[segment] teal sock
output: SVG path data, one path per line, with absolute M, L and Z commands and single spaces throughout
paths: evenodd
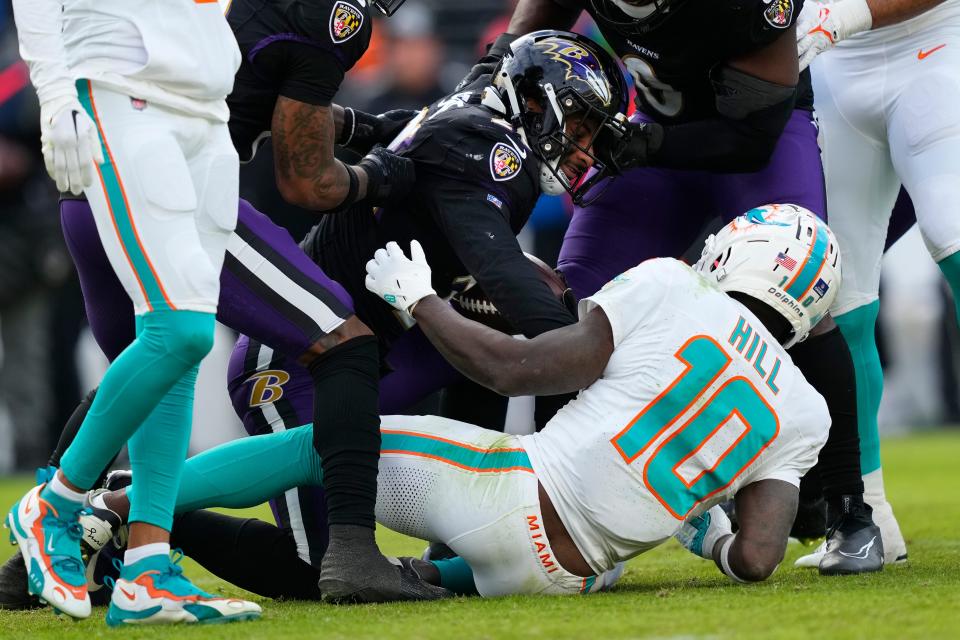
M 875 337 L 875 327 L 879 309 L 879 301 L 875 301 L 834 318 L 849 347 L 854 366 L 856 377 L 857 407 L 861 457 L 861 473 L 865 475 L 881 467 L 879 436 L 877 419 L 883 387 L 883 374 Z
M 439 560 L 431 560 L 440 573 L 441 586 L 452 591 L 458 595 L 479 595 L 475 584 L 472 570 L 463 558 L 458 555 L 452 558 Z
M 175 383 L 200 362 L 212 346 L 215 318 L 214 314 L 188 311 L 153 311 L 137 318 L 139 334 L 132 344 L 118 356 L 108 369 L 87 415 L 74 441 L 61 458 L 61 469 L 72 484 L 85 489 L 91 488 L 104 468 L 147 418 Z
M 172 527 L 174 507 L 179 489 L 182 470 L 187 456 L 191 430 L 195 388 L 199 365 L 193 365 L 171 388 L 128 442 L 128 451 L 132 470 L 138 489 L 132 500 L 128 522 L 143 522 L 169 531 Z
M 960 322 L 960 251 L 941 260 L 938 264 L 951 289 L 953 296 L 957 321 Z
M 242 438 L 217 446 L 189 459 L 184 466 L 179 494 L 176 503 L 176 512 L 181 513 L 209 507 L 242 508 L 258 505 L 292 488 L 303 485 L 319 485 L 323 482 L 320 460 L 313 447 L 313 425 L 305 425 L 277 433 Z M 132 505 L 137 498 L 139 483 L 135 482 L 127 491 Z

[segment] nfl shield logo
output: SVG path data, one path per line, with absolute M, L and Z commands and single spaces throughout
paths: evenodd
M 331 40 L 336 44 L 343 43 L 359 32 L 363 24 L 364 16 L 361 11 L 347 2 L 339 0 L 334 4 L 330 20 L 330 32 Z
M 500 142 L 494 145 L 490 155 L 490 168 L 492 177 L 496 181 L 503 181 L 508 180 L 515 176 L 519 171 L 521 167 L 521 159 L 517 151 L 505 143 Z
M 818 295 L 818 299 L 822 298 L 826 294 L 829 289 L 829 285 L 822 279 L 818 279 L 816 283 L 813 288 L 813 291 Z

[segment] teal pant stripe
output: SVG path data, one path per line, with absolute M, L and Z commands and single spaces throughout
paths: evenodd
M 453 465 L 475 471 L 490 472 L 514 470 L 533 471 L 528 456 L 525 451 L 517 449 L 492 449 L 484 450 L 424 435 L 420 435 L 409 432 L 401 432 L 382 430 L 381 453 L 404 453 L 426 457 L 435 458 Z
M 818 219 L 814 246 L 807 261 L 798 275 L 787 289 L 787 293 L 802 303 L 800 297 L 806 293 L 813 285 L 814 278 L 818 275 L 825 260 L 828 246 L 828 238 L 826 228 Z
M 881 464 L 879 437 L 877 419 L 883 387 L 883 375 L 876 343 L 875 328 L 879 307 L 879 301 L 869 303 L 834 318 L 848 345 L 855 370 L 858 419 L 858 430 L 860 438 L 861 464 L 861 472 L 865 475 L 880 468 Z
M 164 293 L 138 240 L 133 226 L 131 214 L 127 207 L 120 181 L 117 171 L 107 147 L 101 124 L 94 111 L 89 81 L 77 80 L 79 100 L 91 119 L 95 120 L 105 162 L 99 166 L 111 214 L 126 254 L 143 293 L 151 308 L 157 310 L 167 310 L 171 308 L 167 302 Z
M 960 321 L 960 251 L 950 255 L 940 261 L 938 265 L 949 285 L 953 294 L 957 321 Z

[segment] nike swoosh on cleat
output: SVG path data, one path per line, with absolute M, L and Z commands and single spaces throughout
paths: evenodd
M 853 554 L 849 554 L 842 551 L 841 549 L 837 552 L 846 557 L 854 559 L 866 559 L 867 555 L 874 544 L 876 539 L 875 535 L 871 540 L 860 548 L 857 552 Z
M 135 600 L 135 594 L 128 593 L 125 589 L 119 587 L 119 591 L 131 601 Z
M 945 47 L 947 44 L 941 44 L 927 51 L 920 49 L 917 54 L 917 59 L 922 60 L 937 51 Z

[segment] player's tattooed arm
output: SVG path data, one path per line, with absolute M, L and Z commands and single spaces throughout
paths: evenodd
M 553 29 L 570 30 L 583 9 L 577 8 L 569 8 L 570 2 L 565 3 L 554 0 L 519 0 L 510 21 L 507 31 L 513 34 L 523 34 L 542 29 Z
M 281 194 L 288 202 L 309 209 L 324 211 L 334 209 L 342 204 L 350 193 L 350 178 L 346 166 L 333 156 L 336 133 L 334 110 L 330 107 L 310 104 L 280 96 L 275 106 L 271 128 L 275 159 L 275 171 L 277 184 Z M 366 191 L 366 174 L 362 171 L 356 171 L 358 182 L 357 195 L 359 199 Z
M 752 582 L 764 580 L 771 575 L 783 558 L 792 524 L 796 515 L 799 493 L 797 487 L 785 481 L 769 479 L 749 484 L 739 490 L 735 498 L 739 529 L 727 551 L 727 559 L 730 570 L 742 581 Z M 721 551 L 728 543 L 726 539 L 717 540 L 714 549 L 714 560 L 722 571 Z
M 613 351 L 612 329 L 604 312 L 598 307 L 576 324 L 549 331 L 529 340 L 519 340 L 463 317 L 434 294 L 423 299 L 413 308 L 413 315 L 428 338 L 447 360 L 465 375 L 478 383 L 506 396 L 533 395 L 552 395 L 577 391 L 588 386 L 600 377 Z

